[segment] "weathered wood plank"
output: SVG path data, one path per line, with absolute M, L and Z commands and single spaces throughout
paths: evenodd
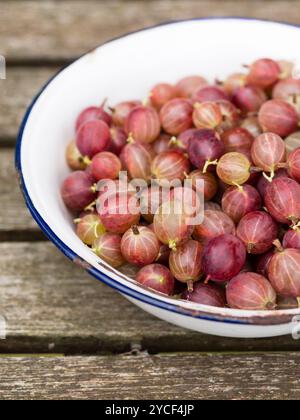
M 9 68 L 7 72 L 7 80 L 0 80 L 0 88 L 1 92 L 0 99 L 0 107 L 1 111 L 0 116 L 0 143 L 8 145 L 12 145 L 14 144 L 21 121 L 29 104 L 40 89 L 50 77 L 58 71 L 57 67 L 52 68 L 38 67 L 19 67 L 15 68 Z
M 170 20 L 208 16 L 243 16 L 283 20 L 295 23 L 300 23 L 300 0 L 269 0 L 263 2 L 259 0 L 224 0 L 149 0 L 145 1 L 137 0 L 115 0 L 105 1 L 87 0 L 81 3 L 75 0 L 65 1 L 26 1 L 2 2 L 1 7 L 0 24 L 1 54 L 5 55 L 10 62 L 39 61 L 61 61 L 70 60 L 97 45 L 115 36 L 147 26 Z
M 65 353 L 69 354 L 86 353 L 93 354 L 101 352 L 126 352 L 136 345 L 153 353 L 164 351 L 194 351 L 283 350 L 300 350 L 300 341 L 295 341 L 290 337 L 256 340 L 238 340 L 212 337 L 184 330 L 160 321 L 138 309 L 119 294 L 93 279 L 66 259 L 49 243 L 0 243 L 0 315 L 5 316 L 7 320 L 7 340 L 0 340 L 0 353 Z
M 196 354 L 182 354 L 130 357 L 126 356 L 50 358 L 0 358 L 1 376 L 0 399 L 68 399 L 157 400 L 184 399 L 207 400 L 300 400 L 300 355 L 296 353 L 277 354 L 227 355 L 194 353 Z
M 1 198 L 0 215 L 0 240 L 21 240 L 26 238 L 31 239 L 41 239 L 43 236 L 26 208 L 18 185 L 17 178 L 14 167 L 14 153 L 12 149 L 4 149 L 0 149 L 0 194 Z

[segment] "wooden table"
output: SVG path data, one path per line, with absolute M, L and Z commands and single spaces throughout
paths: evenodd
M 197 399 L 275 399 L 300 397 L 300 342 L 288 337 L 275 339 L 247 340 L 221 339 L 186 331 L 153 318 L 132 305 L 112 290 L 96 281 L 65 259 L 51 243 L 47 242 L 24 206 L 15 175 L 13 163 L 15 138 L 21 117 L 30 100 L 44 82 L 62 66 L 87 50 L 116 35 L 148 25 L 172 19 L 211 15 L 244 15 L 300 23 L 300 1 L 226 1 L 172 0 L 48 1 L 2 1 L 0 3 L 0 54 L 5 55 L 8 65 L 7 80 L 0 80 L 0 198 L 0 314 L 5 315 L 8 325 L 7 340 L 0 340 L 0 398 L 29 398 L 170 399 L 174 398 Z

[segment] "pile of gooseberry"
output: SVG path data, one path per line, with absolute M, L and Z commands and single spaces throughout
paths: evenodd
M 66 151 L 66 160 L 72 172 L 62 183 L 61 196 L 66 206 L 72 213 L 78 237 L 104 262 L 121 271 L 123 266 L 130 267 L 135 279 L 141 286 L 172 297 L 205 305 L 246 310 L 269 310 L 298 308 L 300 303 L 300 139 L 299 126 L 300 80 L 293 78 L 292 63 L 263 58 L 245 67 L 244 72 L 232 74 L 225 80 L 211 84 L 201 76 L 189 76 L 175 84 L 161 83 L 153 87 L 147 100 L 130 100 L 109 107 L 106 100 L 99 106 L 92 106 L 83 110 L 74 124 L 76 134 Z M 178 202 L 185 202 L 188 192 L 194 205 L 201 197 L 204 201 L 204 217 L 201 223 L 192 224 L 189 209 L 179 213 L 175 210 Z M 134 179 L 145 180 L 145 188 L 138 191 L 131 187 Z M 178 179 L 180 185 L 168 191 L 164 190 L 166 184 Z M 109 198 L 111 184 L 117 188 L 113 203 Z M 128 180 L 120 179 L 120 171 L 127 171 Z

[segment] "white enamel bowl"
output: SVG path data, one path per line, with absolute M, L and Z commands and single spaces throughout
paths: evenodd
M 172 23 L 134 33 L 107 43 L 82 57 L 58 74 L 44 87 L 30 107 L 21 126 L 16 154 L 16 164 L 26 202 L 33 216 L 44 232 L 65 255 L 84 268 L 95 277 L 117 290 L 142 309 L 171 323 L 197 331 L 221 336 L 240 337 L 266 337 L 290 334 L 295 327 L 294 316 L 300 314 L 299 310 L 271 312 L 254 312 L 208 307 L 172 299 L 143 288 L 130 279 L 100 261 L 77 237 L 74 231 L 71 218 L 60 197 L 60 184 L 68 172 L 64 157 L 65 147 L 74 136 L 74 120 L 83 107 L 99 103 L 107 96 L 111 105 L 126 99 L 144 98 L 154 84 L 160 81 L 174 82 L 188 74 L 201 74 L 212 80 L 214 76 L 221 79 L 230 73 L 239 69 L 241 65 L 265 56 L 280 59 L 297 59 L 300 31 L 298 27 L 282 24 L 255 20 L 218 18 L 187 21 Z

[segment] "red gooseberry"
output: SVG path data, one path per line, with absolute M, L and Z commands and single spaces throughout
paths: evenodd
M 114 125 L 120 127 L 124 127 L 127 119 L 130 113 L 133 109 L 142 105 L 141 101 L 125 101 L 127 102 L 122 102 L 118 104 L 113 108 L 112 109 L 112 120 Z
M 76 145 L 75 141 L 71 141 L 67 147 L 66 152 L 66 160 L 69 167 L 71 169 L 75 171 L 79 170 L 83 170 L 86 168 L 86 164 L 84 158 L 79 151 Z
M 205 246 L 202 263 L 203 270 L 207 277 L 207 281 L 212 280 L 218 282 L 225 282 L 230 280 L 240 272 L 244 266 L 246 261 L 246 250 L 242 241 L 238 238 L 229 234 L 224 234 L 213 239 Z
M 122 239 L 121 244 L 121 250 L 123 255 L 127 262 L 134 265 L 143 266 L 150 264 L 156 261 L 159 254 L 160 248 L 160 244 L 158 240 L 152 230 L 147 227 L 139 226 L 134 225 L 125 233 Z
M 129 136 L 131 136 L 135 141 L 143 143 L 151 143 L 155 141 L 160 135 L 161 127 L 158 113 L 154 108 L 146 106 L 140 106 L 133 109 L 128 116 L 125 123 L 125 130 Z
M 105 233 L 95 240 L 93 244 L 93 250 L 96 254 L 99 257 L 103 260 L 108 264 L 115 268 L 121 267 L 125 262 L 124 258 L 121 251 L 121 236 L 111 233 Z
M 154 218 L 154 230 L 157 237 L 162 243 L 167 245 L 173 250 L 182 245 L 190 239 L 192 235 L 195 227 L 190 225 L 190 218 L 183 211 L 179 211 L 178 206 L 178 202 L 182 208 L 182 203 L 172 200 L 162 204 L 162 205 L 157 212 Z
M 265 193 L 265 203 L 268 210 L 274 219 L 280 223 L 287 224 L 297 224 L 300 219 L 300 185 L 295 181 L 289 178 L 283 177 L 275 179 L 267 186 Z
M 99 215 L 95 214 L 91 214 L 85 216 L 81 219 L 76 220 L 77 224 L 77 234 L 80 239 L 87 245 L 92 245 L 96 239 L 100 237 L 101 235 L 105 233 L 105 229 L 100 219 Z
M 222 156 L 217 165 L 217 173 L 220 179 L 225 183 L 229 185 L 242 185 L 246 183 L 249 179 L 251 174 L 251 164 L 248 158 L 243 154 L 235 152 L 231 152 L 233 153 L 228 153 Z
M 112 180 L 117 179 L 122 168 L 121 162 L 119 158 L 114 154 L 110 152 L 101 152 L 94 156 L 91 163 L 93 177 L 98 181 L 104 179 L 110 179 Z
M 255 265 L 256 269 L 255 271 L 259 274 L 267 278 L 268 278 L 268 273 L 269 265 L 274 254 L 274 250 L 272 250 L 264 254 L 258 256 Z
M 262 129 L 256 116 L 250 116 L 243 120 L 241 124 L 241 128 L 245 129 L 255 138 L 262 134 Z
M 262 205 L 262 201 L 260 195 L 257 190 L 253 187 L 249 185 L 245 185 L 238 187 L 232 187 L 226 190 L 223 196 L 222 201 L 222 209 L 235 223 L 239 223 L 242 218 L 247 214 L 251 212 L 256 211 L 260 209 Z
M 91 158 L 98 153 L 109 149 L 111 142 L 111 138 L 110 129 L 108 125 L 103 121 L 99 120 L 93 120 L 87 122 L 80 127 L 77 133 L 76 140 L 76 144 L 78 149 L 82 155 Z
M 163 244 L 160 241 L 160 249 L 157 258 L 155 262 L 159 264 L 168 265 L 169 261 L 170 252 L 171 252 L 170 248 L 167 245 Z M 151 230 L 152 230 L 153 233 L 155 233 L 154 227 L 153 223 L 147 227 Z
M 250 132 L 245 129 L 239 127 L 235 127 L 228 130 L 223 133 L 221 137 L 223 142 L 225 145 L 226 152 L 237 152 L 244 153 L 250 151 L 254 140 L 254 138 Z
M 272 97 L 275 99 L 288 100 L 296 95 L 300 95 L 300 79 L 288 78 L 278 82 L 275 86 L 273 90 Z
M 242 241 L 244 243 L 249 254 L 263 254 L 270 250 L 273 246 L 273 242 L 277 239 L 278 233 L 278 226 L 269 214 L 261 211 L 255 211 L 245 215 L 241 220 L 238 226 L 237 231 L 237 235 Z
M 277 248 L 277 252 L 273 256 L 268 268 L 270 282 L 278 294 L 284 296 L 299 298 L 300 296 L 300 250 L 296 249 L 283 249 L 278 240 L 276 244 Z
M 213 209 L 206 209 L 204 213 L 204 219 L 201 225 L 196 226 L 194 231 L 193 236 L 196 240 L 203 244 L 208 243 L 212 239 L 221 235 L 226 234 L 232 234 L 234 235 L 236 231 L 234 223 L 230 217 L 228 216 L 219 209 L 211 208 Z
M 82 171 L 76 171 L 69 175 L 65 180 L 62 185 L 61 190 L 61 195 L 63 200 L 65 204 L 70 210 L 77 211 L 81 211 L 87 207 L 91 203 L 95 200 L 96 196 L 94 187 L 90 177 L 86 172 Z
M 266 189 L 270 183 L 270 179 L 263 174 L 264 175 L 260 175 L 258 182 L 257 181 L 256 188 L 257 190 L 260 194 L 262 198 L 264 198 L 266 190 Z M 284 169 L 278 169 L 275 174 L 273 180 L 278 178 L 281 177 L 288 177 L 288 174 L 286 170 Z
M 120 159 L 123 165 L 123 169 L 127 170 L 129 175 L 131 179 L 142 179 L 148 182 L 151 178 L 151 167 L 152 161 L 154 157 L 154 152 L 150 145 L 136 142 L 131 142 L 125 146 L 120 155 Z
M 226 79 L 222 84 L 223 87 L 227 94 L 231 97 L 235 94 L 238 89 L 244 86 L 245 86 L 247 79 L 247 75 L 242 73 L 234 73 L 229 76 Z
M 268 280 L 259 274 L 247 272 L 249 273 L 241 273 L 230 281 L 227 287 L 226 292 L 227 300 L 228 304 L 231 308 L 245 310 L 274 310 L 276 307 L 276 301 L 277 297 L 275 291 Z
M 220 126 L 217 128 L 220 130 L 227 130 L 234 127 L 239 123 L 240 119 L 240 110 L 234 106 L 234 104 L 228 100 L 218 100 L 217 103 L 220 109 L 222 116 L 222 122 Z
M 187 179 L 191 180 L 193 188 L 200 196 L 203 196 L 205 201 L 210 201 L 216 194 L 218 190 L 218 183 L 216 178 L 213 174 L 208 172 L 204 173 L 200 170 L 195 170 L 189 174 Z
M 202 258 L 203 248 L 198 241 L 190 240 L 184 244 L 171 252 L 169 262 L 171 272 L 174 277 L 179 281 L 183 283 L 187 283 L 189 291 L 193 291 L 193 283 L 199 280 L 201 275 L 202 265 Z
M 139 196 L 141 208 L 141 212 L 143 217 L 147 222 L 152 223 L 155 215 L 157 211 L 163 202 L 170 200 L 170 193 L 169 189 L 164 188 L 158 185 L 151 185 L 150 187 L 145 189 L 141 192 Z
M 229 100 L 229 96 L 227 94 L 224 90 L 224 89 L 219 86 L 201 86 L 195 93 L 193 97 L 196 103 L 197 102 L 207 102 L 223 100 Z
M 175 282 L 173 277 L 169 269 L 162 265 L 158 264 L 153 264 L 145 267 L 140 270 L 136 276 L 136 281 L 140 284 L 146 287 L 154 290 L 161 293 L 171 296 L 174 292 Z
M 216 307 L 223 308 L 226 306 L 226 299 L 225 292 L 220 286 L 213 284 L 206 284 L 198 282 L 194 284 L 193 291 L 187 291 L 182 294 L 182 299 L 203 305 Z
M 287 154 L 288 155 L 294 150 L 300 147 L 300 131 L 297 131 L 286 138 L 285 141 L 286 148 Z
M 197 103 L 194 105 L 193 120 L 195 127 L 199 129 L 215 129 L 221 124 L 222 120 L 222 115 L 219 107 L 217 103 L 211 102 L 204 102 L 202 103 Z
M 225 150 L 224 144 L 213 130 L 204 129 L 202 130 L 197 130 L 193 135 L 189 142 L 188 151 L 189 158 L 193 165 L 197 168 L 201 170 L 205 173 L 208 170 L 213 170 L 212 164 L 216 164 L 218 159 L 224 154 Z
M 206 85 L 207 85 L 207 80 L 200 76 L 188 76 L 181 80 L 176 84 L 177 93 L 179 97 L 188 98 L 192 97 L 195 92 L 200 88 Z
M 193 113 L 193 107 L 190 102 L 186 99 L 178 99 L 178 98 L 170 101 L 163 106 L 160 112 L 160 117 L 162 126 L 165 132 L 172 135 L 176 136 L 189 129 L 193 127 L 193 121 L 192 117 Z
M 267 88 L 275 84 L 279 80 L 281 73 L 281 69 L 278 63 L 271 59 L 267 58 L 263 59 L 256 60 L 250 67 L 249 72 L 247 79 L 249 84 L 257 85 L 263 88 Z
M 258 112 L 263 104 L 268 100 L 266 93 L 262 89 L 257 86 L 251 86 L 247 85 L 249 86 L 244 86 L 238 89 L 235 93 L 233 100 L 234 104 L 245 114 Z
M 168 102 L 173 99 L 177 97 L 177 88 L 167 83 L 160 83 L 153 87 L 151 91 L 150 96 L 151 103 L 155 108 L 159 110 Z
M 286 248 L 300 249 L 300 228 L 294 227 L 296 228 L 288 230 L 284 236 L 283 241 L 283 247 Z
M 154 153 L 157 155 L 163 152 L 169 151 L 170 149 L 170 145 L 172 137 L 172 136 L 168 134 L 162 133 L 159 137 L 152 145 Z
M 254 163 L 257 167 L 262 169 L 263 171 L 271 173 L 271 180 L 274 176 L 275 170 L 277 169 L 279 164 L 285 161 L 286 153 L 285 144 L 281 137 L 273 133 L 263 133 L 254 140 L 251 150 L 251 156 Z
M 123 129 L 119 127 L 113 127 L 110 129 L 111 139 L 111 143 L 109 151 L 113 153 L 118 156 L 119 156 L 121 152 L 127 143 L 127 141 L 128 137 Z
M 297 130 L 299 120 L 298 115 L 294 107 L 288 103 L 282 100 L 278 100 L 274 99 L 267 102 L 262 106 L 259 112 L 259 122 L 261 126 L 265 132 L 271 132 L 276 134 L 282 137 L 285 137 L 291 134 Z
M 288 174 L 299 183 L 300 183 L 300 147 L 296 149 L 288 156 L 287 162 L 287 166 Z
M 163 185 L 165 181 L 170 182 L 174 180 L 179 180 L 183 181 L 185 179 L 185 175 L 190 172 L 190 165 L 189 161 L 183 154 L 176 151 L 170 151 L 168 152 L 164 152 L 158 155 L 153 161 L 151 167 L 152 176 L 156 179 L 159 184 Z
M 299 307 L 299 302 L 297 298 L 293 297 L 282 296 L 278 296 L 277 301 L 277 309 L 280 310 L 285 310 L 298 309 Z
M 99 197 L 97 201 L 97 210 L 100 216 L 102 222 L 107 231 L 114 233 L 121 234 L 125 233 L 130 227 L 134 225 L 138 225 L 140 218 L 139 207 L 138 200 L 132 194 L 122 193 L 112 194 L 109 198 L 103 197 L 105 198 Z
M 76 121 L 76 131 L 78 131 L 80 127 L 84 124 L 89 121 L 96 120 L 101 120 L 105 122 L 108 126 L 110 126 L 112 122 L 112 118 L 110 114 L 104 110 L 105 105 L 106 101 L 104 101 L 104 103 L 99 107 L 95 107 L 95 106 L 84 109 L 78 117 Z

